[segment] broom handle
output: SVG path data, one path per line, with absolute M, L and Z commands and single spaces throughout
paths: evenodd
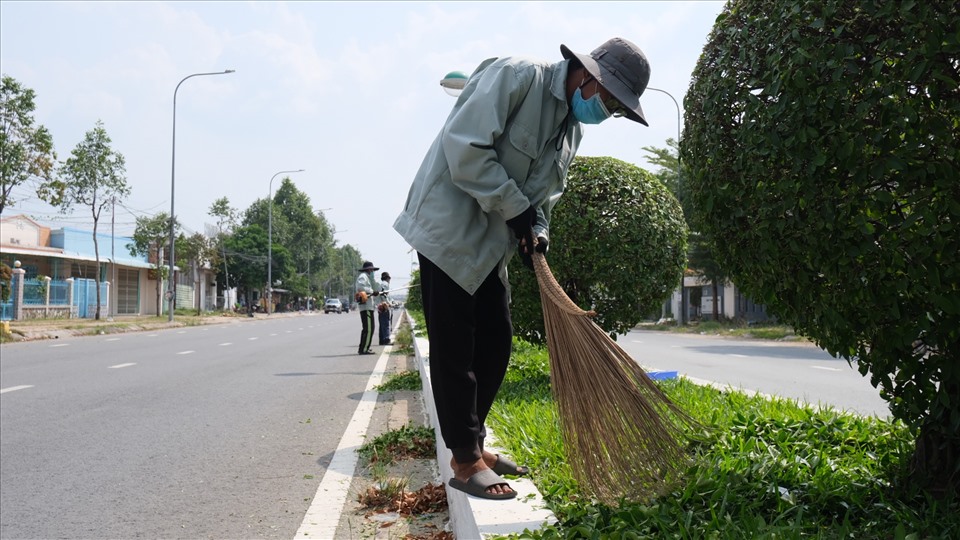
M 553 275 L 548 266 L 544 254 L 535 251 L 532 256 L 536 276 L 542 292 L 552 299 L 556 306 L 573 315 L 586 315 L 592 317 L 596 315 L 595 311 L 587 311 L 582 309 L 573 302 L 566 294 Z

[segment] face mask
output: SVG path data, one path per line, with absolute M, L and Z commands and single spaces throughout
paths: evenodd
M 577 88 L 573 94 L 572 103 L 572 108 L 574 116 L 582 123 L 589 124 L 598 124 L 611 116 L 600 98 L 599 92 L 594 94 L 591 98 L 584 100 L 582 97 L 581 89 Z

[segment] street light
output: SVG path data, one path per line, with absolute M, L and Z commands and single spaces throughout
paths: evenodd
M 467 75 L 460 71 L 454 71 L 447 74 L 440 82 L 441 86 L 447 94 L 456 97 L 461 93 L 468 79 Z
M 681 111 L 677 100 L 668 92 L 664 90 L 647 86 L 649 87 L 645 89 L 660 92 L 671 98 L 675 105 L 677 110 L 677 143 L 678 147 L 677 164 L 677 196 L 680 197 L 681 193 L 681 172 L 680 163 L 679 146 L 682 122 L 681 119 Z M 680 324 L 686 324 L 686 299 L 684 287 L 684 275 L 681 276 L 680 290 L 681 294 L 680 319 Z
M 269 183 L 268 208 L 268 269 L 267 292 L 267 314 L 271 315 L 273 306 L 272 301 L 272 292 L 273 288 L 272 275 L 272 182 L 278 175 L 283 174 L 303 172 L 304 169 L 281 171 L 274 174 Z
M 175 214 L 174 209 L 175 197 L 175 152 L 176 130 L 176 97 L 180 86 L 188 79 L 198 76 L 217 75 L 234 73 L 236 70 L 229 69 L 221 72 L 197 73 L 189 75 L 181 80 L 178 84 L 175 89 L 173 100 L 173 127 L 172 150 L 171 181 L 171 204 L 169 234 L 170 251 L 169 270 L 169 282 L 167 294 L 168 296 L 168 322 L 172 322 L 174 311 L 176 292 L 176 282 L 174 278 L 175 244 Z

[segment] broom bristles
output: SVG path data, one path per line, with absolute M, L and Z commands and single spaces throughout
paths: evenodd
M 676 485 L 690 461 L 684 449 L 685 432 L 697 423 L 667 397 L 634 360 L 590 318 L 595 313 L 583 310 L 568 297 L 552 274 L 542 253 L 534 253 L 533 260 L 541 294 L 551 370 L 551 387 L 558 409 L 562 436 L 574 477 L 586 492 L 605 503 L 613 505 L 622 497 L 637 500 L 662 494 Z

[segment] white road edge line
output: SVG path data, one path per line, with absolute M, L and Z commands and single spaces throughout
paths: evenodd
M 135 363 L 122 363 L 124 364 L 119 364 L 111 366 L 109 366 L 109 369 L 118 369 L 133 366 L 137 364 Z
M 194 350 L 185 350 L 187 351 L 182 351 L 175 354 L 179 355 L 184 355 L 191 354 L 195 352 Z
M 380 356 L 369 379 L 365 390 L 314 496 L 295 538 L 334 538 L 357 464 L 358 458 L 357 450 L 363 443 L 377 400 L 378 393 L 374 388 L 381 383 L 392 347 L 386 346 Z
M 33 385 L 18 385 L 20 386 L 15 386 L 2 389 L 0 389 L 0 394 L 3 394 L 9 392 L 26 389 L 32 388 L 35 386 Z
M 71 345 L 68 343 L 60 343 L 58 344 L 53 344 L 49 346 L 52 348 L 63 347 Z
M 817 369 L 831 371 L 841 371 L 841 369 L 837 368 L 820 366 L 812 365 L 814 366 L 809 366 L 813 369 Z

